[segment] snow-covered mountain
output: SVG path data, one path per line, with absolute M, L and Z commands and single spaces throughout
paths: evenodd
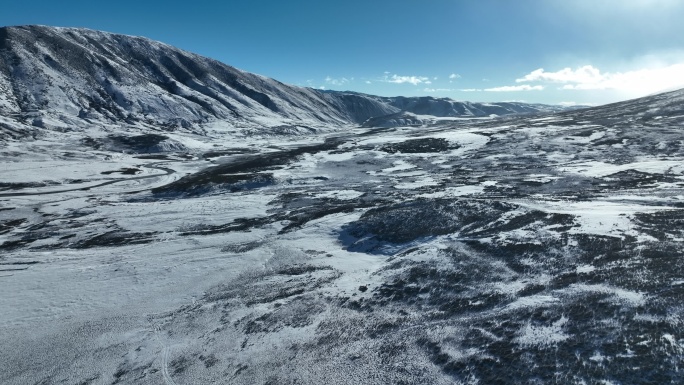
M 213 60 L 144 38 L 112 34 L 93 30 L 30 26 L 3 28 L 0 33 L 0 87 L 2 91 L 2 114 L 13 114 L 38 126 L 66 126 L 83 121 L 129 123 L 144 123 L 155 126 L 186 127 L 196 123 L 220 120 L 238 125 L 262 122 L 266 125 L 290 120 L 304 123 L 317 122 L 342 124 L 364 118 L 334 105 L 322 94 L 311 89 L 288 86 L 274 80 L 242 71 Z M 392 111 L 374 103 L 366 108 L 366 113 L 377 114 Z
M 350 92 L 329 92 L 287 85 L 272 79 L 242 71 L 214 60 L 181 50 L 165 44 L 140 37 L 127 36 L 85 29 L 38 26 L 0 27 L 0 115 L 15 119 L 31 126 L 66 130 L 98 124 L 144 125 L 169 129 L 187 129 L 198 123 L 222 122 L 235 127 L 281 127 L 285 125 L 311 127 L 326 125 L 338 126 L 362 123 L 371 118 L 404 112 L 443 117 L 470 117 L 551 111 L 557 107 L 516 103 L 481 104 L 426 97 L 416 98 L 386 98 Z

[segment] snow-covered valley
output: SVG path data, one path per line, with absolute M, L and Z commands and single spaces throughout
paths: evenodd
M 312 132 L 243 129 L 235 122 L 209 121 L 169 131 L 147 123 L 136 125 L 99 121 L 72 129 L 33 125 L 5 113 L 0 150 L 0 363 L 0 384 L 389 384 L 547 384 L 675 384 L 683 381 L 684 209 L 684 91 L 583 110 L 479 119 L 434 119 L 419 126 L 362 128 L 345 121 L 336 126 L 319 121 Z

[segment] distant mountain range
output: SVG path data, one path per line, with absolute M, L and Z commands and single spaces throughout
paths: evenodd
M 422 121 L 417 115 L 440 117 L 471 117 L 561 111 L 563 107 L 510 102 L 500 103 L 482 103 L 460 102 L 445 98 L 421 97 L 381 97 L 352 92 L 325 91 L 288 85 L 266 77 L 242 71 L 217 61 L 148 39 L 77 28 L 62 28 L 41 26 L 0 27 L 0 112 L 6 128 L 11 126 L 9 119 L 30 126 L 63 130 L 79 129 L 93 124 L 104 125 L 110 124 L 159 127 L 170 130 L 184 130 L 201 123 L 221 122 L 233 127 L 264 129 L 297 126 L 313 129 L 323 126 L 357 125 L 362 124 L 383 126 L 408 122 L 412 124 Z M 408 114 L 409 120 L 396 119 L 397 115 Z

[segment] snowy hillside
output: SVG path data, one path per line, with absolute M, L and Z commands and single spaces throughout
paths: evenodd
M 284 84 L 272 79 L 242 71 L 219 62 L 141 37 L 126 36 L 84 29 L 27 26 L 0 28 L 0 115 L 13 118 L 31 126 L 64 130 L 81 129 L 85 127 L 119 124 L 201 132 L 196 124 L 219 122 L 228 127 L 263 129 L 289 127 L 295 132 L 333 126 L 358 125 L 370 118 L 406 111 L 426 115 L 470 117 L 546 111 L 553 107 L 512 103 L 492 104 L 462 103 L 445 99 L 423 98 L 384 98 L 350 92 L 326 92 Z
M 194 123 L 220 120 L 235 124 L 245 124 L 295 121 L 302 122 L 347 123 L 354 118 L 332 108 L 322 95 L 310 89 L 287 86 L 276 81 L 241 71 L 213 60 L 196 55 L 144 38 L 111 34 L 91 30 L 33 26 L 3 28 L 1 34 L 0 86 L 3 91 L 3 114 L 14 113 L 35 126 L 67 127 L 73 124 L 81 126 L 88 122 L 122 123 L 187 128 Z

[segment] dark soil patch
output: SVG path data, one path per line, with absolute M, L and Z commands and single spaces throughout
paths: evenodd
M 456 233 L 465 238 L 496 237 L 501 233 L 531 226 L 535 228 L 555 225 L 565 229 L 573 225 L 573 216 L 561 214 L 549 214 L 534 210 L 520 213 L 505 220 L 500 220 L 505 213 L 519 209 L 518 205 L 491 200 L 473 201 L 442 199 L 420 199 L 414 201 L 377 207 L 365 212 L 358 221 L 345 225 L 339 238 L 350 250 L 382 252 L 383 245 L 408 243 L 423 238 Z
M 490 222 L 516 207 L 512 205 L 495 202 L 461 202 L 450 200 L 433 200 L 422 199 L 414 201 L 378 207 L 370 210 L 363 214 L 359 220 L 345 226 L 343 233 L 340 237 L 343 242 L 353 249 L 362 246 L 356 242 L 350 242 L 349 235 L 353 241 L 361 240 L 365 244 L 372 238 L 376 241 L 392 243 L 396 244 L 409 242 L 424 237 L 448 234 L 466 230 L 478 223 L 485 224 Z
M 3 251 L 13 251 L 18 249 L 35 241 L 36 240 L 20 239 L 22 240 L 18 240 L 6 241 L 1 244 L 0 245 L 0 250 Z
M 169 156 L 161 154 L 151 154 L 147 155 L 140 155 L 133 157 L 138 159 L 153 160 L 165 160 L 169 159 Z
M 593 142 L 594 145 L 601 145 L 610 146 L 623 143 L 623 139 L 621 138 L 606 138 L 604 139 L 598 140 Z
M 628 189 L 642 187 L 661 182 L 674 183 L 680 180 L 668 175 L 649 173 L 630 169 L 605 176 L 596 180 L 595 185 L 598 185 L 604 188 L 619 189 Z
M 137 168 L 123 168 L 119 170 L 105 171 L 100 173 L 104 175 L 109 175 L 115 173 L 119 173 L 123 175 L 134 175 L 142 171 L 143 170 L 141 170 Z
M 224 156 L 235 155 L 246 154 L 256 152 L 252 149 L 245 148 L 243 149 L 235 149 L 223 150 L 209 151 L 202 154 L 201 157 L 204 159 L 209 159 Z
M 197 235 L 208 235 L 238 231 L 246 231 L 250 229 L 266 225 L 271 223 L 275 220 L 270 217 L 259 217 L 257 218 L 238 218 L 230 223 L 218 225 L 207 225 L 201 224 L 181 229 L 180 236 Z M 228 252 L 232 252 L 229 248 Z
M 212 353 L 207 356 L 201 355 L 199 357 L 200 361 L 204 362 L 205 368 L 210 368 L 212 367 L 219 362 L 219 359 Z
M 221 248 L 221 252 L 240 253 L 244 253 L 255 249 L 263 245 L 263 242 L 254 241 L 256 242 L 251 242 L 228 245 Z
M 85 240 L 80 241 L 70 245 L 69 247 L 76 249 L 84 249 L 96 247 L 111 247 L 150 243 L 154 241 L 155 232 L 138 233 L 134 233 L 123 231 L 116 230 L 98 235 Z
M 443 152 L 461 147 L 442 138 L 423 138 L 421 139 L 413 139 L 398 143 L 391 143 L 380 147 L 380 150 L 391 154 L 400 153 L 428 153 Z
M 16 190 L 28 188 L 35 188 L 44 187 L 52 185 L 56 185 L 59 183 L 53 182 L 24 182 L 16 183 L 0 182 L 0 191 L 12 190 Z
M 305 274 L 315 272 L 321 270 L 332 270 L 332 268 L 328 266 L 317 266 L 301 264 L 297 264 L 299 265 L 288 266 L 280 269 L 276 271 L 276 274 L 293 276 Z
M 169 138 L 165 136 L 156 134 L 144 134 L 142 135 L 133 136 L 113 135 L 108 137 L 114 144 L 120 146 L 137 153 L 150 152 L 150 149 L 158 145 Z
M 341 213 L 350 213 L 362 205 L 351 203 L 349 204 L 325 204 L 305 207 L 287 214 L 276 215 L 278 217 L 291 222 L 281 230 L 280 233 L 285 233 L 301 227 L 310 221 L 334 214 Z
M 333 149 L 339 146 L 342 142 L 338 140 L 327 140 L 324 144 L 300 147 L 295 149 L 243 157 L 230 163 L 211 167 L 191 175 L 186 176 L 170 184 L 152 189 L 152 193 L 159 197 L 166 195 L 183 196 L 193 196 L 206 193 L 215 187 L 226 188 L 231 191 L 236 191 L 261 187 L 275 183 L 271 174 L 265 174 L 260 172 L 273 169 L 286 164 L 300 156 L 309 153 L 315 153 Z
M 277 182 L 271 173 L 230 174 L 212 174 L 204 174 L 198 177 L 188 176 L 168 185 L 153 189 L 152 192 L 158 197 L 192 197 L 199 196 L 211 193 L 230 192 L 232 193 L 240 191 L 251 190 L 273 185 Z
M 22 218 L 20 219 L 16 219 L 10 220 L 0 221 L 0 234 L 5 234 L 9 232 L 13 229 L 18 227 L 27 222 L 27 219 Z
M 661 241 L 666 241 L 669 237 L 676 238 L 680 238 L 684 233 L 684 210 L 668 210 L 652 213 L 636 213 L 634 216 L 635 221 L 641 231 Z

